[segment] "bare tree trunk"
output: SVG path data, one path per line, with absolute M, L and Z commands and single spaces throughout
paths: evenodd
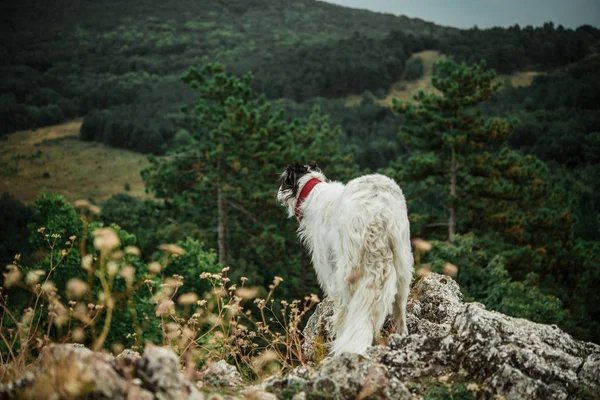
M 217 193 L 218 222 L 217 228 L 218 240 L 218 259 L 219 263 L 225 266 L 227 262 L 226 246 L 225 233 L 227 229 L 226 202 L 226 200 L 223 195 L 221 188 L 217 188 Z
M 452 154 L 450 172 L 450 194 L 452 203 L 450 206 L 450 214 L 448 226 L 448 231 L 449 241 L 453 243 L 456 227 L 456 212 L 454 202 L 455 197 L 456 199 L 456 177 L 457 167 L 455 153 L 454 144 L 451 147 Z

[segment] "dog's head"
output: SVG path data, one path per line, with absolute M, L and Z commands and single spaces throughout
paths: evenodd
M 322 181 L 326 181 L 326 179 L 317 165 L 316 162 L 313 161 L 307 164 L 296 163 L 289 165 L 285 171 L 281 175 L 279 182 L 280 186 L 278 192 L 277 199 L 282 205 L 288 209 L 289 216 L 293 216 L 299 194 L 303 186 L 312 178 L 316 178 Z

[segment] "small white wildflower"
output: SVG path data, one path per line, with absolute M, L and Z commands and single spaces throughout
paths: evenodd
M 162 268 L 161 264 L 157 262 L 150 262 L 152 263 L 148 264 L 148 268 L 149 272 L 153 274 L 159 274 Z
M 422 252 L 426 252 L 430 250 L 431 250 L 432 246 L 431 243 L 420 238 L 413 238 L 411 241 L 412 246 L 417 250 Z
M 115 262 L 113 261 L 111 261 L 107 263 L 107 272 L 109 275 L 110 276 L 115 276 L 117 273 L 119 269 L 119 265 Z
M 82 268 L 86 270 L 86 271 L 90 271 L 92 270 L 93 256 L 90 254 L 88 254 L 83 257 L 81 262 L 82 266 Z
M 127 266 L 123 267 L 119 274 L 126 282 L 130 284 L 132 283 L 134 279 L 135 271 L 134 267 L 130 265 L 125 265 Z
M 104 251 L 108 251 L 112 250 L 116 248 L 120 245 L 120 241 L 118 236 L 114 230 L 110 228 L 101 228 L 94 231 L 94 247 L 99 250 Z
M 180 256 L 185 254 L 185 250 L 179 246 L 172 244 L 161 244 L 158 248 L 172 255 L 176 256 Z
M 73 299 L 78 299 L 82 297 L 87 291 L 89 287 L 87 283 L 77 278 L 72 278 L 67 282 L 66 289 L 66 293 L 68 298 Z
M 41 277 L 45 276 L 45 272 L 42 270 L 34 270 L 29 272 L 28 272 L 25 279 L 26 284 L 30 285 L 34 285 L 38 283 Z
M 450 263 L 446 263 L 443 268 L 443 274 L 444 274 L 451 277 L 456 277 L 458 273 L 458 267 L 455 265 Z
M 140 249 L 138 247 L 132 246 L 128 246 L 126 247 L 125 248 L 125 253 L 131 255 L 140 255 L 141 253 Z
M 183 306 L 195 304 L 198 300 L 198 296 L 196 293 L 190 292 L 189 293 L 185 293 L 180 295 L 177 300 L 179 304 Z

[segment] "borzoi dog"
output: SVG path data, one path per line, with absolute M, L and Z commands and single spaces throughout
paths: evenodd
M 332 355 L 348 352 L 363 354 L 379 335 L 387 316 L 393 314 L 396 332 L 403 335 L 407 334 L 406 317 L 406 304 L 413 273 L 413 258 L 411 250 L 409 224 L 405 199 L 400 187 L 390 178 L 377 174 L 363 176 L 350 181 L 347 185 L 328 180 L 314 162 L 310 164 L 291 164 L 281 176 L 278 201 L 287 208 L 289 216 L 296 216 L 299 222 L 298 236 L 310 252 L 318 280 L 326 296 L 333 300 L 335 305 L 333 325 L 336 338 L 331 348 Z

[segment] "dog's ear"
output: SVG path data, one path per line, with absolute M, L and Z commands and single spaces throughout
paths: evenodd
M 290 182 L 293 178 L 293 173 L 289 168 L 283 173 L 282 173 L 278 180 L 278 183 L 281 185 L 289 184 Z
M 288 167 L 284 173 L 280 176 L 279 180 L 279 184 L 285 189 L 290 189 L 296 186 L 297 181 L 296 166 L 293 164 L 289 166 Z
M 316 161 L 312 160 L 314 161 L 310 161 L 308 165 L 310 170 L 317 171 L 317 172 L 321 172 L 321 171 L 318 166 L 316 162 Z

